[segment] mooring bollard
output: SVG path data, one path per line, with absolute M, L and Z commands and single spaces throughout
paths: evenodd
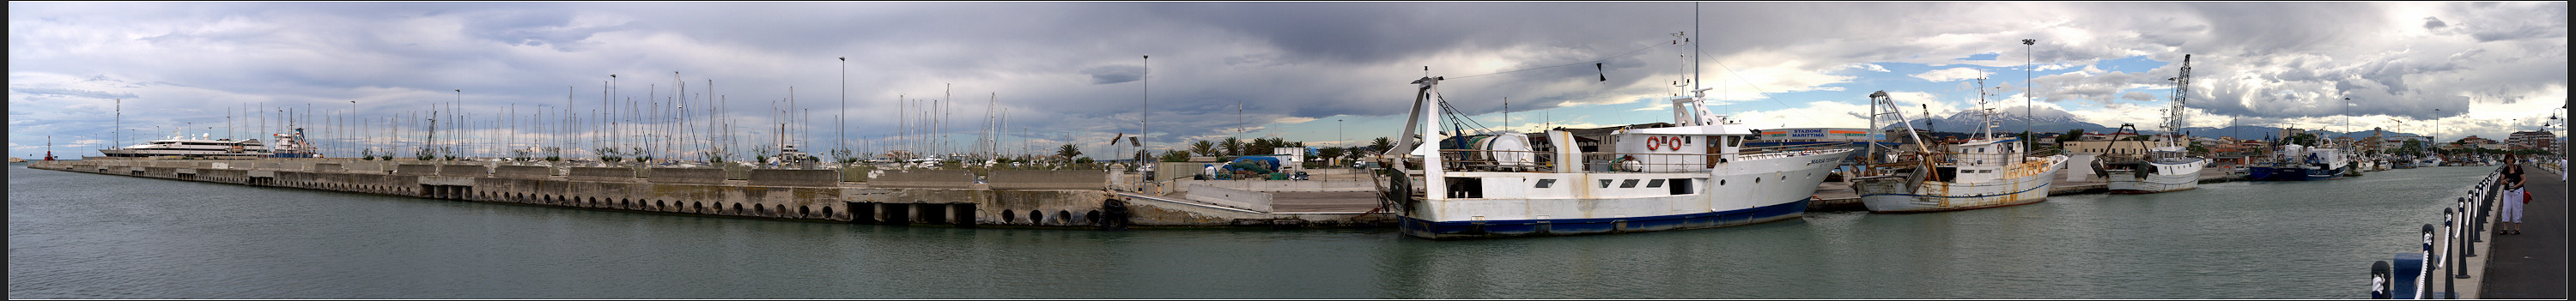
M 2370 270 L 2371 286 L 2369 295 L 2371 299 L 2390 299 L 2392 296 L 2393 284 L 2390 278 L 2392 276 L 2390 264 L 2387 260 L 2373 262 Z
M 2481 237 L 2485 230 L 2484 221 L 2486 214 L 2482 207 L 2483 200 L 2468 200 L 2463 198 L 2469 208 L 2470 212 L 2468 219 L 2464 224 L 2467 240 L 2463 243 L 2462 256 L 2467 257 L 2476 257 L 2475 247 L 2475 243 L 2482 241 Z
M 2434 262 L 2439 258 L 2433 258 L 2433 240 L 2435 233 L 2435 227 L 2430 224 L 2424 224 L 2421 231 L 2423 238 L 2421 248 L 2423 259 L 2419 265 L 2415 279 L 2413 299 L 2423 299 L 2428 288 L 2429 278 Z

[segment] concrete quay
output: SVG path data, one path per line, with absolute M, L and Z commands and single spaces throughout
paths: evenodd
M 966 170 L 880 170 L 858 173 L 824 170 L 586 167 L 552 166 L 529 162 L 466 161 L 462 162 L 368 161 L 347 159 L 147 160 L 94 159 L 31 162 L 28 168 L 139 177 L 508 204 L 651 213 L 840 223 L 945 225 L 963 227 L 1094 228 L 1113 226 L 1180 227 L 1321 227 L 1392 225 L 1392 217 L 1382 213 L 1279 213 L 1238 209 L 1192 201 L 1109 190 L 1109 173 L 1098 171 L 995 170 L 984 183 L 974 183 L 975 175 Z

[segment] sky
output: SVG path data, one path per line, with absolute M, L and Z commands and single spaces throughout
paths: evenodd
M 1316 146 L 1354 145 L 1399 133 L 1418 78 L 1440 75 L 1439 97 L 1480 127 L 1520 131 L 1672 121 L 1668 98 L 1696 86 L 1709 89 L 1719 114 L 1758 127 L 1866 127 L 1869 92 L 1888 91 L 1901 106 L 1945 116 L 1980 107 L 1978 77 L 1984 78 L 1985 107 L 2016 113 L 2028 106 L 2102 125 L 2161 123 L 2185 54 L 2191 56 L 2186 116 L 2192 127 L 2249 125 L 2336 130 L 2380 128 L 2452 138 L 2548 128 L 2564 137 L 2568 56 L 2566 2 L 2084 3 L 2054 2 L 1808 3 L 1715 2 L 1573 3 L 1056 3 L 603 3 L 482 2 L 317 3 L 10 2 L 9 7 L 9 155 L 40 157 L 49 142 L 60 156 L 96 156 L 96 149 L 166 137 L 183 126 L 189 136 L 256 138 L 284 127 L 286 109 L 329 156 L 354 157 L 360 150 L 409 151 L 427 140 L 431 111 L 472 115 L 437 118 L 441 143 L 463 141 L 489 155 L 507 147 L 564 146 L 576 157 L 607 135 L 618 145 L 666 144 L 653 152 L 693 158 L 716 138 L 731 138 L 736 159 L 782 136 L 809 151 L 843 148 L 866 153 L 902 150 L 971 152 L 990 127 L 1001 153 L 1048 153 L 1069 142 L 1095 158 L 1116 156 L 1109 138 L 1146 132 L 1146 147 L 1160 152 L 1200 140 L 1275 137 Z M 613 105 L 619 115 L 611 132 L 598 111 Z

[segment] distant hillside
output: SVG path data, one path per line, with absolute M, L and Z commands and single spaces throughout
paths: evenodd
M 2062 133 L 2072 129 L 2082 129 L 2089 133 L 2107 133 L 2116 131 L 2116 125 L 2105 125 L 2079 121 L 2066 112 L 2052 109 L 2042 109 L 2031 113 L 2038 118 L 2024 118 L 2022 110 L 2017 108 L 1999 109 L 1997 119 L 2001 125 L 1995 129 L 1999 133 L 2016 133 L 2024 130 L 2024 122 L 2029 122 L 2031 131 L 2042 133 Z M 1978 131 L 1978 123 L 1985 119 L 1969 112 L 1959 112 L 1948 116 L 1911 120 L 1911 124 L 1919 129 L 1943 132 L 1965 133 Z M 2221 128 L 2189 127 L 2182 129 L 2186 134 L 2196 137 L 2218 138 L 2231 136 L 2241 139 L 2260 139 L 2275 135 L 2283 128 L 2273 127 L 2240 125 Z M 2369 137 L 2373 132 L 2364 130 L 2348 133 L 2311 129 L 2311 132 L 2330 138 L 2341 135 L 2356 138 Z M 2163 134 L 2156 124 L 2160 119 L 2132 122 L 2142 134 Z M 2426 135 L 2392 132 L 2384 134 L 2390 137 L 2422 137 Z M 1885 126 L 1884 128 L 1903 128 L 1902 124 Z

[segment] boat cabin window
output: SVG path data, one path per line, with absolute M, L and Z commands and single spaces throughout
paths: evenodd
M 1661 187 L 1664 182 L 1665 184 L 1666 179 L 1653 179 L 1648 182 L 1647 188 L 1656 188 Z
M 1534 188 L 1550 188 L 1557 179 L 1541 179 L 1535 182 Z
M 1601 179 L 1600 181 L 1599 179 L 1600 187 L 1602 188 L 1606 188 L 1610 187 L 1610 186 L 1613 181 L 1614 180 L 1606 179 Z
M 1690 194 L 1695 192 L 1691 187 L 1689 179 L 1670 179 L 1671 184 L 1668 191 L 1670 195 L 1677 195 Z
M 1628 179 L 1622 181 L 1619 188 L 1634 188 L 1639 181 L 1635 179 Z

